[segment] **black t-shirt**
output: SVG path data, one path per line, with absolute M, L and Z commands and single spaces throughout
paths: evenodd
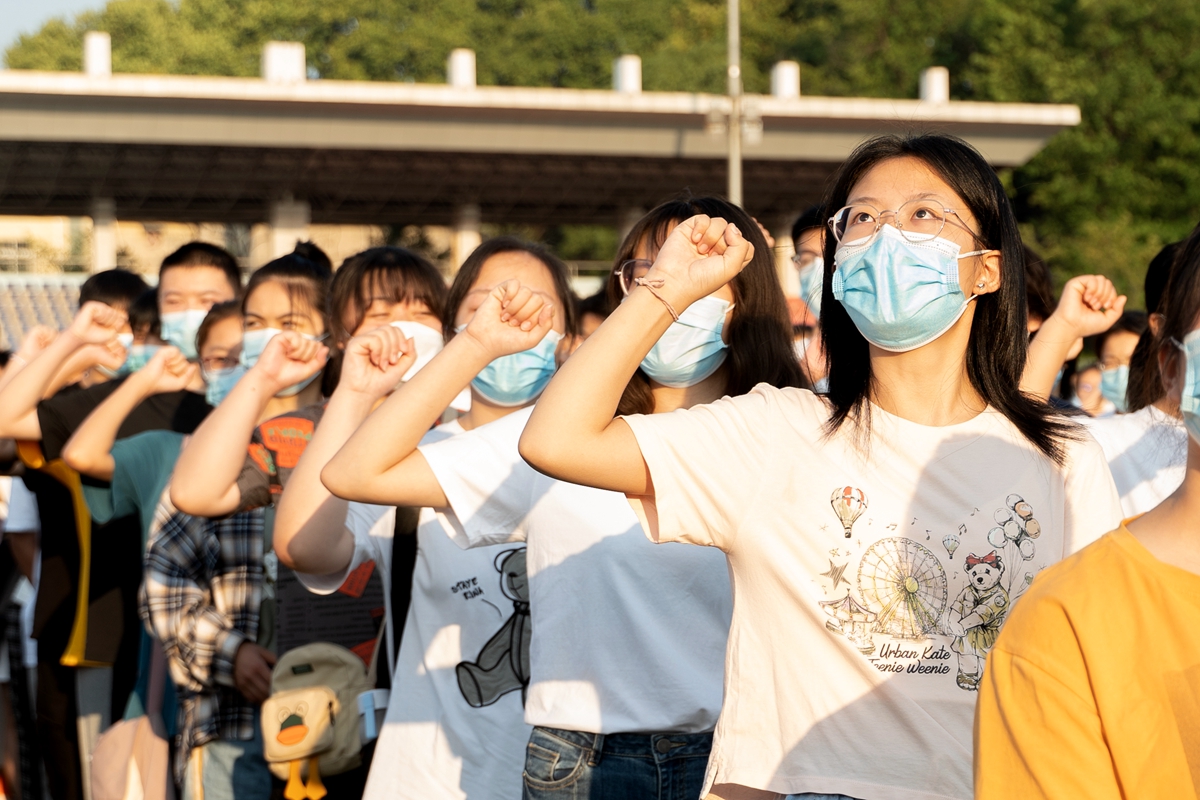
M 48 461 L 59 458 L 63 447 L 86 417 L 124 382 L 123 378 L 86 388 L 68 387 L 38 405 L 37 412 L 42 435 L 42 451 Z M 136 407 L 125 420 L 116 435 L 119 440 L 148 430 L 171 430 L 182 433 L 192 433 L 212 409 L 206 401 L 204 395 L 186 391 L 152 395 Z
M 131 658 L 136 666 L 139 624 L 135 599 L 142 572 L 141 536 L 138 516 L 128 516 L 100 525 L 93 520 L 86 659 L 100 662 L 121 664 Z M 75 618 L 81 556 L 73 506 L 78 499 L 54 477 L 28 469 L 26 483 L 37 498 L 41 523 L 42 573 L 35 609 L 35 635 L 39 641 L 39 658 L 55 663 L 65 649 Z M 60 458 L 62 449 L 84 419 L 122 383 L 111 381 L 88 388 L 68 387 L 38 405 L 37 412 L 43 436 L 41 449 L 47 462 Z M 149 430 L 170 430 L 191 434 L 211 409 L 203 395 L 185 391 L 154 395 L 137 406 L 119 428 L 118 439 Z M 84 483 L 108 485 L 83 476 Z

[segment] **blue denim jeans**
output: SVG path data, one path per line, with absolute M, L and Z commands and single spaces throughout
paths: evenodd
M 699 800 L 712 743 L 712 734 L 594 734 L 538 727 L 533 730 L 527 749 L 524 777 L 524 800 Z
M 256 719 L 254 739 L 247 741 L 214 740 L 193 749 L 189 756 L 181 800 L 268 800 L 272 789 L 272 776 L 264 759 L 261 728 Z

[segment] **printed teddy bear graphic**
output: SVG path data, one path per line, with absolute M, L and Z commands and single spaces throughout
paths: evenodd
M 1010 604 L 1009 592 L 999 583 L 1006 567 L 997 552 L 993 551 L 982 557 L 972 554 L 967 557 L 964 568 L 968 576 L 968 583 L 949 608 L 947 616 L 947 631 L 955 636 L 950 649 L 958 655 L 957 686 L 968 691 L 976 691 L 988 652 L 996 641 Z
M 531 636 L 528 581 L 526 570 L 526 550 L 521 548 L 502 552 L 496 559 L 496 568 L 500 573 L 501 592 L 513 602 L 514 612 L 495 635 L 484 645 L 474 662 L 466 661 L 457 664 L 456 672 L 460 689 L 469 706 L 479 708 L 492 704 L 509 691 L 521 690 L 523 705 L 530 676 L 530 657 L 529 652 Z

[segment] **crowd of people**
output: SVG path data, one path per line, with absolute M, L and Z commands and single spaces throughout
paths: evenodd
M 3 658 L 3 785 L 20 800 L 233 799 L 671 800 L 1196 797 L 1200 779 L 1200 367 L 1200 229 L 1148 265 L 1145 311 L 1133 311 L 1103 275 L 1072 277 L 1056 299 L 1046 265 L 1023 244 L 1001 181 L 974 148 L 951 136 L 928 134 L 868 140 L 842 164 L 822 203 L 799 217 L 792 232 L 804 314 L 789 311 L 766 234 L 744 210 L 716 197 L 684 197 L 653 208 L 624 237 L 602 293 L 582 301 L 572 293 L 569 269 L 548 247 L 506 236 L 485 240 L 448 283 L 423 255 L 398 247 L 372 247 L 337 267 L 311 242 L 243 277 L 234 258 L 214 244 L 190 242 L 163 260 L 155 289 L 122 269 L 92 275 L 67 330 L 32 329 L 0 373 L 0 433 L 8 447 Z

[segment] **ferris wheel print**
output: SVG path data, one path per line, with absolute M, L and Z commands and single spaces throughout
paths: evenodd
M 920 639 L 939 630 L 939 622 L 947 603 L 947 578 L 943 567 L 932 551 L 912 539 L 899 537 L 880 540 L 869 547 L 860 561 L 858 573 L 859 591 L 868 607 L 878 615 L 872 631 L 902 639 Z

